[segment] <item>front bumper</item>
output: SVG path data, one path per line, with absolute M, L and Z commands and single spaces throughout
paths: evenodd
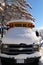
M 6 63 L 10 62 L 11 63 L 29 63 L 39 60 L 41 56 L 40 52 L 36 52 L 32 54 L 25 54 L 13 55 L 1 54 L 0 52 L 0 58 L 5 62 L 6 60 Z M 17 60 L 25 60 L 22 62 L 21 61 L 19 62 L 20 61 L 17 62 Z
M 26 64 L 35 62 L 39 61 L 40 57 L 33 57 L 35 58 L 30 58 L 24 59 L 20 59 L 8 58 L 1 58 L 1 62 L 3 63 L 4 61 L 4 64 L 10 65 L 9 64 L 11 65 L 16 64 Z M 17 62 L 17 60 L 18 60 L 18 61 Z M 19 62 L 19 60 L 20 60 L 20 61 Z

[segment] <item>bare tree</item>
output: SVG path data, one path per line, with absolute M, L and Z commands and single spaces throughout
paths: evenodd
M 26 0 L 10 0 L 12 1 L 8 0 L 4 0 L 5 6 L 3 7 L 4 11 L 3 9 L 4 20 L 4 24 L 6 24 L 6 22 L 12 20 L 17 19 L 15 20 L 21 19 L 30 20 L 34 21 L 35 20 L 30 12 L 28 12 L 26 8 L 28 7 L 32 9 L 32 7 L 28 2 L 27 4 Z M 8 1 L 9 1 L 9 2 L 8 3 Z

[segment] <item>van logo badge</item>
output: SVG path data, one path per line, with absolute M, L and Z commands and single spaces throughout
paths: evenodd
M 19 50 L 23 50 L 23 48 L 19 48 Z

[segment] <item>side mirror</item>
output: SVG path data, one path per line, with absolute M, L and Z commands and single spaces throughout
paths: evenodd
M 43 47 L 43 42 L 39 45 L 42 47 Z
M 39 33 L 40 32 L 36 31 L 36 36 L 39 37 Z

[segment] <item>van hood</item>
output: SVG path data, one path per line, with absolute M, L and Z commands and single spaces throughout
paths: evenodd
M 18 44 L 22 43 L 29 44 L 37 43 L 38 42 L 38 38 L 36 37 L 35 32 L 34 33 L 31 29 L 27 28 L 20 28 L 14 27 L 16 28 L 9 29 L 5 36 L 4 38 L 3 36 L 2 43 L 5 44 Z
M 2 39 L 2 43 L 5 44 L 18 44 L 22 43 L 29 44 L 37 43 L 39 41 L 31 37 L 29 38 L 30 37 L 26 38 L 27 37 L 20 38 L 22 37 L 18 38 L 20 37 L 16 38 L 6 38 L 6 37 Z

